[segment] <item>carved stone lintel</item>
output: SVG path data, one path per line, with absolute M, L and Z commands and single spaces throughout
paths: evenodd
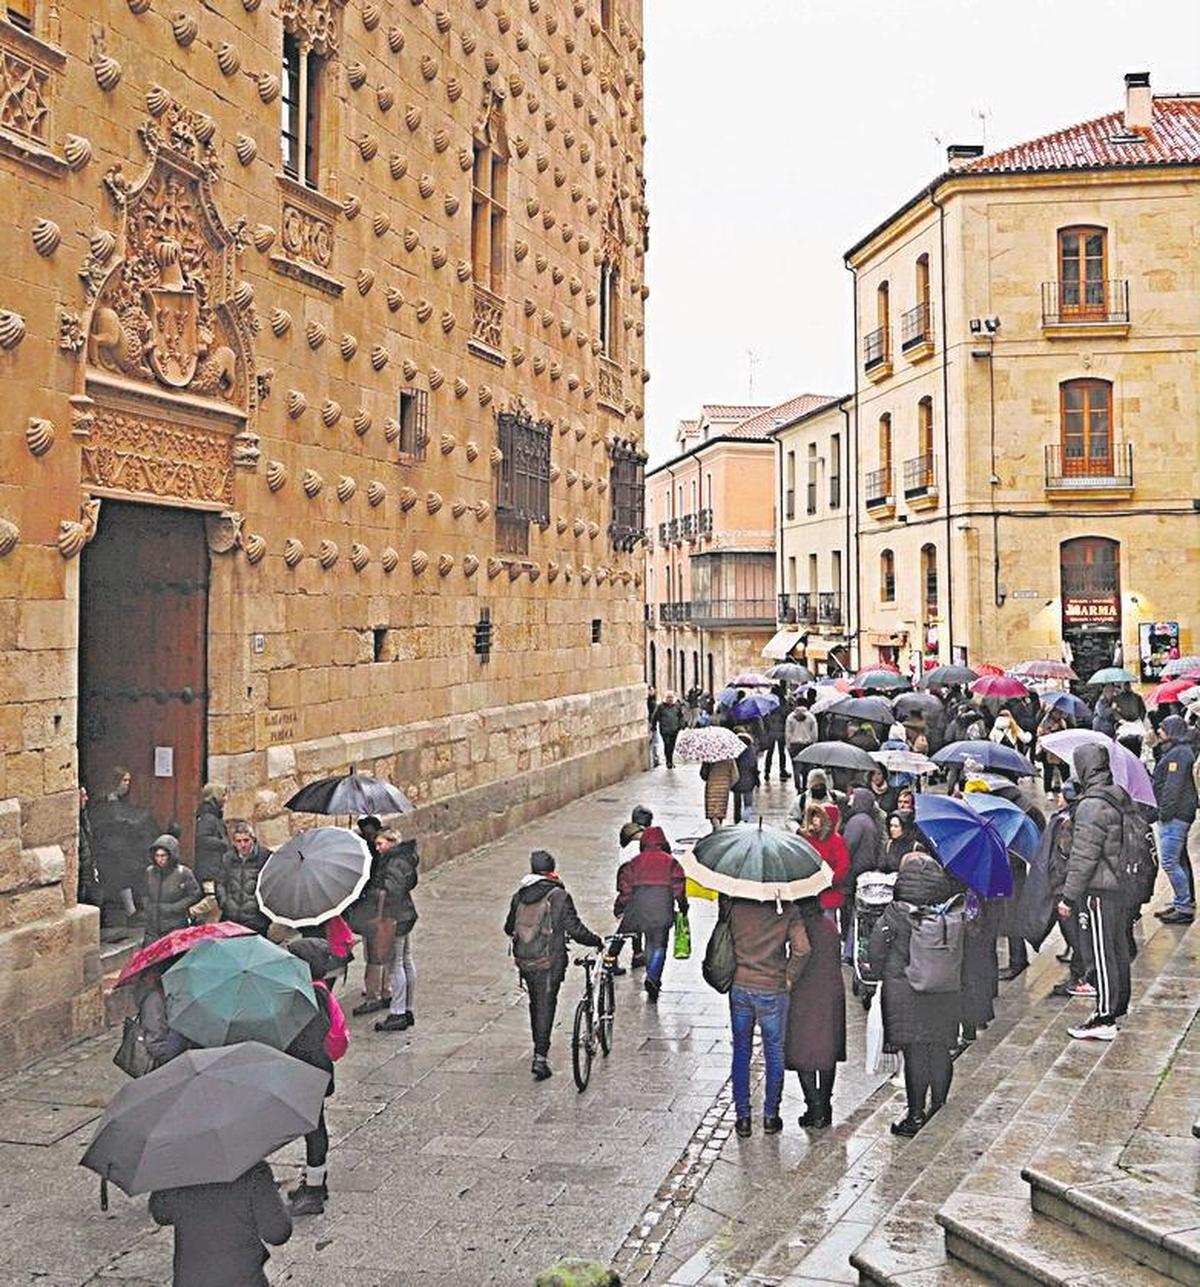
M 234 466 L 242 469 L 253 470 L 257 468 L 261 456 L 260 439 L 258 435 L 248 430 L 244 430 L 233 437 L 231 458 Z

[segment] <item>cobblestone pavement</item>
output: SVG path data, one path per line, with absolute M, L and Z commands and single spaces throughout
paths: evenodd
M 331 1199 L 324 1217 L 299 1221 L 291 1242 L 274 1253 L 268 1270 L 274 1284 L 416 1287 L 433 1283 L 522 1284 L 562 1253 L 619 1261 L 629 1283 L 670 1272 L 717 1227 L 716 1208 L 699 1203 L 730 1131 L 727 1087 L 729 1045 L 726 1003 L 702 983 L 698 960 L 670 962 L 659 1006 L 648 1005 L 636 973 L 618 981 L 616 1049 L 595 1067 L 589 1091 L 577 1095 L 569 1070 L 569 1023 L 580 983 L 575 970 L 564 986 L 551 1060 L 556 1076 L 542 1085 L 530 1081 L 527 1013 L 500 929 L 508 898 L 534 847 L 553 851 L 585 921 L 598 930 L 610 928 L 617 831 L 635 803 L 647 803 L 672 837 L 696 832 L 702 796 L 695 768 L 649 772 L 591 796 L 425 876 L 417 892 L 421 919 L 414 936 L 419 978 L 415 1030 L 398 1036 L 375 1034 L 369 1020 L 353 1020 L 354 1043 L 338 1067 L 336 1096 L 329 1102 Z M 109 1032 L 10 1080 L 0 1100 L 0 1206 L 7 1235 L 0 1244 L 0 1284 L 145 1286 L 169 1283 L 171 1235 L 152 1226 L 143 1202 L 114 1193 L 110 1212 L 100 1213 L 96 1177 L 76 1166 L 100 1109 L 124 1078 L 109 1062 L 116 1038 Z M 862 1011 L 851 1005 L 851 1057 L 834 1102 L 840 1119 L 857 1112 L 879 1083 L 861 1073 Z M 792 1124 L 771 1151 L 770 1175 L 802 1167 L 809 1141 Z M 721 1192 L 756 1183 L 735 1160 L 721 1163 Z M 280 1182 L 293 1182 L 303 1150 L 297 1144 L 274 1158 Z M 767 816 L 777 816 L 791 803 L 791 789 L 775 785 L 761 795 Z M 695 902 L 695 940 L 702 947 L 715 914 L 714 904 Z M 793 1124 L 802 1103 L 794 1079 L 789 1079 L 784 1118 Z

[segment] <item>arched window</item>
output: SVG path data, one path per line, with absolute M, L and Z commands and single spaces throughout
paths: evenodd
M 934 450 L 933 407 L 932 397 L 927 396 L 920 399 L 918 406 L 918 455 L 931 461 Z
M 1060 229 L 1058 235 L 1058 269 L 1059 317 L 1063 320 L 1070 318 L 1104 318 L 1107 314 L 1107 234 L 1105 228 L 1092 226 L 1076 226 Z
M 880 601 L 886 603 L 893 603 L 895 599 L 896 584 L 895 579 L 895 559 L 894 552 L 890 549 L 884 549 L 880 556 Z
M 922 545 L 920 555 L 924 616 L 926 622 L 938 616 L 938 580 L 937 549 L 932 543 Z
M 883 281 L 877 288 L 877 327 L 886 332 L 889 325 L 890 313 L 889 282 Z
M 892 418 L 890 413 L 886 413 L 880 416 L 878 423 L 878 448 L 879 470 L 891 472 L 892 461 Z
M 619 201 L 614 200 L 610 208 L 604 232 L 598 296 L 599 310 L 599 337 L 602 354 L 614 360 L 620 360 L 619 332 L 621 323 L 620 304 L 621 265 L 625 238 L 624 226 Z
M 1060 428 L 1061 472 L 1064 477 L 1107 476 L 1113 474 L 1112 403 L 1112 386 L 1110 382 L 1096 379 L 1075 379 L 1060 384 Z
M 473 147 L 471 242 L 474 283 L 499 297 L 503 294 L 506 251 L 507 183 L 508 147 L 502 111 L 498 100 L 493 99 L 481 121 L 476 126 Z

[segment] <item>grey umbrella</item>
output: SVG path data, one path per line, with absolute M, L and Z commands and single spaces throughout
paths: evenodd
M 334 827 L 318 827 L 298 833 L 273 852 L 260 872 L 257 885 L 257 898 L 264 915 L 295 928 L 320 924 L 343 911 L 358 898 L 369 877 L 371 864 L 370 850 L 360 836 L 346 829 Z
M 329 1079 L 324 1071 L 256 1042 L 190 1051 L 123 1087 L 109 1104 L 80 1163 L 132 1196 L 160 1189 L 232 1181 L 276 1149 L 316 1127 Z
M 852 721 L 864 721 L 889 726 L 893 723 L 895 718 L 890 700 L 882 697 L 844 697 L 827 708 L 829 714 L 839 716 Z
M 848 743 L 832 741 L 814 743 L 805 748 L 796 758 L 798 762 L 803 764 L 865 772 L 870 772 L 879 767 L 868 753 Z
M 304 812 L 328 815 L 384 815 L 413 812 L 414 807 L 405 794 L 392 784 L 358 772 L 352 768 L 348 773 L 314 781 L 305 785 L 286 802 L 285 807 L 294 812 Z
M 919 691 L 901 694 L 892 699 L 892 707 L 896 718 L 901 721 L 914 714 L 924 715 L 930 712 L 943 710 L 942 703 L 938 697 L 928 692 Z

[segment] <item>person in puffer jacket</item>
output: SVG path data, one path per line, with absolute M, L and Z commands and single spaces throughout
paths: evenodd
M 183 928 L 189 924 L 189 909 L 202 899 L 202 890 L 192 871 L 179 862 L 179 841 L 173 835 L 163 834 L 154 841 L 150 851 L 152 860 L 146 872 L 145 929 L 143 945 L 148 945 L 172 930 Z
M 1085 962 L 1094 974 L 1097 995 L 1095 1012 L 1084 1024 L 1067 1029 L 1073 1038 L 1110 1041 L 1116 1036 L 1116 1019 L 1127 1011 L 1130 993 L 1130 965 L 1123 853 L 1123 812 L 1132 806 L 1127 792 L 1114 785 L 1107 749 L 1098 743 L 1079 746 L 1073 756 L 1073 772 L 1081 787 L 1080 798 L 1074 810 L 1066 877 L 1057 911 L 1063 920 L 1075 914 Z
M 252 823 L 243 819 L 234 819 L 229 824 L 231 848 L 223 856 L 215 882 L 215 894 L 221 910 L 222 919 L 240 924 L 260 934 L 266 934 L 271 920 L 262 912 L 257 899 L 258 876 L 272 852 L 259 844 Z
M 675 908 L 686 914 L 688 907 L 685 873 L 671 852 L 669 843 L 661 827 L 649 826 L 642 831 L 639 854 L 621 867 L 618 873 L 618 893 L 613 912 L 621 918 L 620 933 L 640 932 L 644 934 L 647 954 L 647 971 L 644 987 L 653 1002 L 658 998 L 666 958 L 669 933 L 674 921 Z

